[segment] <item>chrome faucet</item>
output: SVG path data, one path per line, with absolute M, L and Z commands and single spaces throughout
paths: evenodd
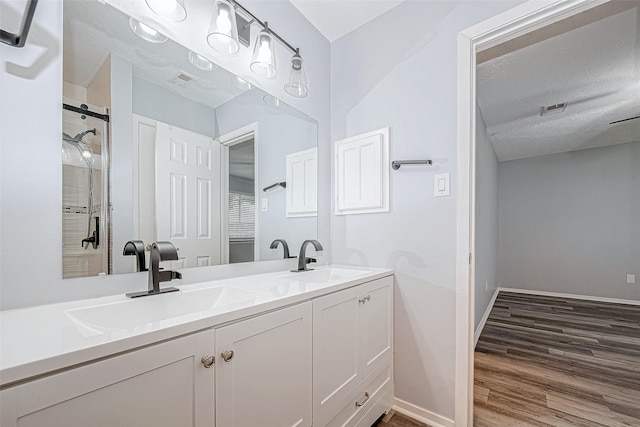
M 159 261 L 178 260 L 177 250 L 173 244 L 169 242 L 154 242 L 151 248 L 148 281 L 148 291 L 144 291 L 126 294 L 128 297 L 133 298 L 178 291 L 179 289 L 174 287 L 164 288 L 159 287 L 160 282 L 170 281 L 174 279 L 182 279 L 181 273 L 172 270 L 162 271 L 159 267 Z
M 270 249 L 276 249 L 281 242 L 284 252 L 283 259 L 296 258 L 290 256 L 288 244 L 287 244 L 286 240 L 282 239 L 276 239 L 270 244 Z
M 323 249 L 322 245 L 316 240 L 305 240 L 301 246 L 300 253 L 298 259 L 298 270 L 290 270 L 293 272 L 300 272 L 304 271 L 313 270 L 307 268 L 307 264 L 316 260 L 306 256 L 305 251 L 306 253 L 306 248 L 308 244 L 312 244 L 316 251 L 322 251 Z

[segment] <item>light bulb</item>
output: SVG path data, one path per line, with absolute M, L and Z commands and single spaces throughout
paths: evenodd
M 210 22 L 209 30 L 207 34 L 207 42 L 214 50 L 227 55 L 233 55 L 239 51 L 239 42 L 238 38 L 236 16 L 234 7 L 226 0 L 216 0 L 214 7 L 213 15 Z
M 271 51 L 268 40 L 262 40 L 260 47 L 259 47 L 257 59 L 259 62 L 264 63 L 270 62 L 271 58 Z
M 230 34 L 231 26 L 231 22 L 228 11 L 220 8 L 220 12 L 216 20 L 216 22 L 219 32 L 226 34 Z

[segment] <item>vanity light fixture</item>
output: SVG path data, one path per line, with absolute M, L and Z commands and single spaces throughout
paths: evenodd
M 145 0 L 148 7 L 159 16 L 171 21 L 176 22 L 182 21 L 186 18 L 187 14 L 184 4 L 184 0 Z
M 256 75 L 269 79 L 276 79 L 277 73 L 274 39 L 278 41 L 293 53 L 289 77 L 284 86 L 285 91 L 291 96 L 302 98 L 308 96 L 308 84 L 302 58 L 297 47 L 296 49 L 270 28 L 267 23 L 260 20 L 236 0 L 216 0 L 207 40 L 210 46 L 219 52 L 230 55 L 239 52 L 238 32 L 248 33 L 249 27 L 254 23 L 262 27 L 255 40 L 250 68 Z M 245 35 L 241 39 L 246 47 Z M 241 13 L 237 15 L 236 8 Z
M 253 73 L 261 77 L 269 79 L 275 79 L 277 74 L 274 44 L 273 38 L 269 30 L 267 21 L 263 29 L 256 38 L 250 68 Z
M 213 15 L 211 19 L 207 39 L 208 44 L 215 50 L 223 54 L 230 55 L 236 54 L 239 50 L 238 32 L 235 9 L 233 5 L 226 0 L 216 0 L 214 7 Z
M 302 58 L 299 54 L 299 49 L 296 49 L 296 52 L 291 59 L 291 67 L 289 77 L 284 87 L 285 91 L 290 95 L 299 98 L 303 98 L 307 96 L 308 92 L 308 87 L 307 80 Z
M 217 69 L 218 67 L 216 64 L 204 57 L 190 50 L 188 54 L 188 59 L 192 65 L 199 69 L 207 71 L 211 71 Z
M 155 43 L 164 43 L 169 38 L 158 31 L 148 25 L 137 20 L 132 17 L 129 20 L 129 25 L 133 32 L 141 38 L 148 42 Z

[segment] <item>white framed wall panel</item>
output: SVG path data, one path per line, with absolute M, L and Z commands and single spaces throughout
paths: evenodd
M 335 142 L 336 163 L 335 168 L 335 187 L 336 201 L 335 215 L 341 215 L 365 213 L 389 212 L 389 127 L 381 129 Z
M 296 217 L 317 216 L 317 148 L 310 149 L 286 155 L 286 217 Z

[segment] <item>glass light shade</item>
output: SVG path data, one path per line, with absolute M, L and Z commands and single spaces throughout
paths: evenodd
M 189 51 L 188 56 L 190 63 L 199 69 L 207 71 L 211 71 L 217 69 L 218 67 L 216 64 L 204 57 L 192 51 Z
M 130 27 L 135 34 L 146 41 L 153 43 L 162 43 L 166 41 L 167 37 L 159 32 L 148 25 L 141 22 L 131 17 L 129 20 Z
M 269 94 L 265 94 L 263 98 L 263 102 L 268 105 L 271 106 L 278 107 L 281 105 L 281 101 L 277 98 Z
M 277 74 L 274 44 L 273 38 L 268 29 L 269 28 L 265 28 L 257 36 L 250 66 L 252 72 L 261 77 L 269 79 L 275 79 Z
M 213 15 L 211 19 L 207 39 L 208 44 L 215 50 L 226 55 L 231 55 L 239 52 L 239 45 L 236 18 L 234 7 L 227 0 L 218 0 L 215 2 Z
M 249 90 L 253 87 L 252 86 L 249 82 L 235 75 L 234 79 L 234 83 L 237 88 L 245 91 Z
M 291 58 L 291 67 L 289 77 L 284 86 L 285 91 L 290 95 L 299 98 L 305 98 L 308 94 L 308 86 L 306 74 L 304 67 L 302 58 L 300 56 L 298 52 Z
M 184 5 L 184 0 L 145 0 L 148 7 L 156 14 L 168 20 L 175 22 L 183 21 L 187 17 L 186 9 Z

